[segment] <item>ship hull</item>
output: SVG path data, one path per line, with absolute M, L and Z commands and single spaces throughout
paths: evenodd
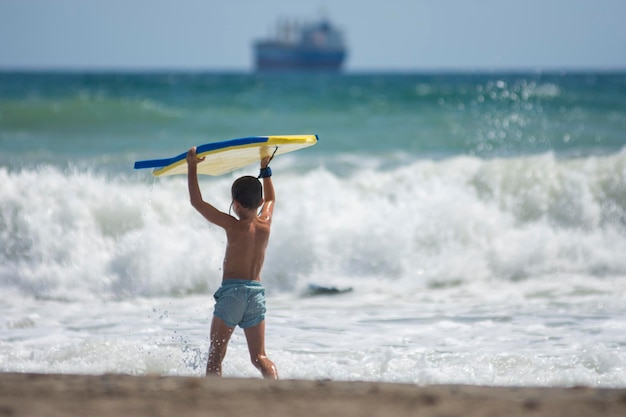
M 346 52 L 342 49 L 332 49 L 304 48 L 296 46 L 270 42 L 262 42 L 255 45 L 255 61 L 256 69 L 260 71 L 326 71 L 333 72 L 340 71 L 343 63 L 346 57 Z

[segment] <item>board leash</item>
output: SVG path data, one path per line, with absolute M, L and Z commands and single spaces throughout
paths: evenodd
M 268 167 L 269 165 L 269 164 L 273 159 L 278 149 L 278 146 L 275 146 L 275 148 L 268 162 Z

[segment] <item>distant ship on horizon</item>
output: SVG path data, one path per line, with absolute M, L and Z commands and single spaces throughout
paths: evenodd
M 255 66 L 257 71 L 323 71 L 336 72 L 340 71 L 347 56 L 347 51 L 342 32 L 332 25 L 328 19 L 324 18 L 313 22 L 301 24 L 297 22 L 283 20 L 278 22 L 275 37 L 254 41 Z

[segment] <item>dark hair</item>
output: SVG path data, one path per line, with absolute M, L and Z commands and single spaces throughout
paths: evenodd
M 233 184 L 231 188 L 231 195 L 233 199 L 238 201 L 243 207 L 250 209 L 255 209 L 260 206 L 262 199 L 262 186 L 259 180 L 252 176 L 244 176 L 237 179 Z

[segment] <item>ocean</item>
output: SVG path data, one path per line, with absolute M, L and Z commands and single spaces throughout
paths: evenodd
M 258 75 L 241 73 L 5 72 L 0 74 L 0 372 L 17 372 L 203 376 L 206 362 L 214 293 L 220 283 L 225 234 L 205 221 L 189 204 L 185 176 L 154 178 L 148 170 L 133 170 L 134 160 L 169 157 L 206 142 L 260 135 L 319 134 L 317 146 L 275 158 L 271 163 L 278 201 L 263 276 L 268 298 L 266 347 L 282 378 L 356 380 L 429 384 L 626 387 L 626 73 L 570 72 Z M 249 360 L 243 331 L 235 330 L 224 364 L 225 377 L 261 377 Z M 204 198 L 227 212 L 230 183 L 240 175 L 257 175 L 257 165 L 218 177 L 200 178 Z M 307 290 L 311 284 L 348 289 L 347 293 L 314 295 Z

